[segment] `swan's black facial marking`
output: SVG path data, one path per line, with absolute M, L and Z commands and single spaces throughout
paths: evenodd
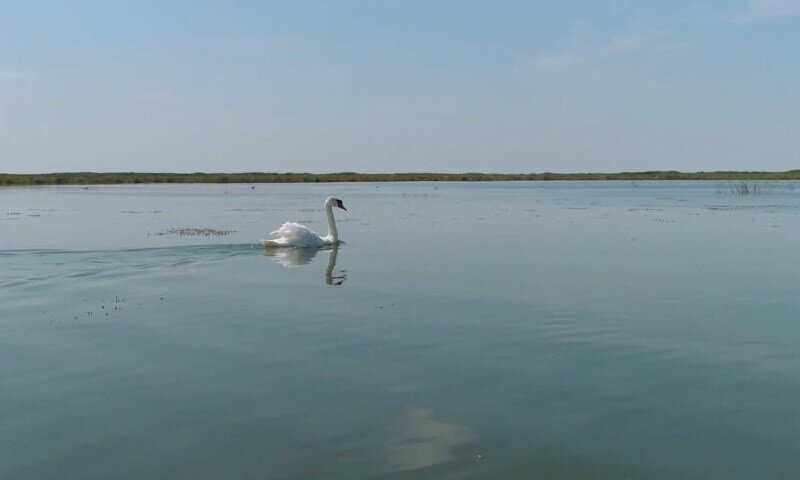
M 343 203 L 341 200 L 337 199 L 334 200 L 337 202 L 337 207 L 342 209 L 346 211 L 347 210 L 343 204 Z

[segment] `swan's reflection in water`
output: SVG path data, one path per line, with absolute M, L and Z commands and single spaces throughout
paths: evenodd
M 328 262 L 325 271 L 325 283 L 329 285 L 341 285 L 346 279 L 346 274 L 344 270 L 335 271 L 338 253 L 340 247 L 337 243 L 336 245 L 319 248 L 269 248 L 265 249 L 265 255 L 272 257 L 276 263 L 287 268 L 292 268 L 310 264 L 319 252 L 328 251 Z
M 339 244 L 336 244 L 330 248 L 328 263 L 325 272 L 325 282 L 329 285 L 341 285 L 346 279 L 346 272 L 340 269 L 339 271 L 335 272 L 334 271 L 336 264 L 339 248 Z

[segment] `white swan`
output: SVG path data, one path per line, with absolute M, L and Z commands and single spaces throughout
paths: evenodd
M 261 240 L 261 244 L 265 247 L 317 248 L 328 245 L 335 245 L 339 243 L 338 234 L 332 210 L 333 206 L 346 210 L 341 200 L 331 197 L 325 200 L 324 207 L 326 212 L 328 224 L 328 234 L 323 237 L 304 226 L 293 222 L 285 222 L 278 230 L 271 232 L 271 235 L 277 235 L 279 237 L 274 239 Z

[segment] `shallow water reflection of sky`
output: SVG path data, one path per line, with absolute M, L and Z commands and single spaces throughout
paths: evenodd
M 473 439 L 474 435 L 469 428 L 464 426 L 445 422 L 437 419 L 432 410 L 423 408 L 408 408 L 403 411 L 393 428 L 387 449 L 387 456 L 392 467 L 398 471 L 412 470 L 419 469 L 453 461 L 456 456 L 455 449 L 465 445 Z
M 709 479 L 796 478 L 800 465 L 795 446 L 800 442 L 800 330 L 796 329 L 800 300 L 800 193 L 790 181 L 774 185 L 762 195 L 734 195 L 720 182 L 550 182 L 424 183 L 382 184 L 92 186 L 88 187 L 0 188 L 0 464 L 0 479 L 78 478 L 82 479 L 215 478 L 346 479 L 598 478 Z M 343 199 L 349 210 L 335 213 L 342 246 L 319 250 L 265 250 L 258 242 L 285 221 L 299 221 L 318 232 L 326 229 L 322 203 L 330 194 Z

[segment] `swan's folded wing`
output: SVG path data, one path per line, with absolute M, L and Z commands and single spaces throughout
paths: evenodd
M 270 234 L 280 237 L 274 240 L 261 241 L 266 246 L 312 247 L 323 245 L 323 240 L 314 232 L 306 227 L 297 223 L 291 222 L 286 222 L 277 230 Z
M 318 237 L 316 233 L 302 225 L 294 222 L 285 222 L 278 230 L 271 232 L 271 235 L 275 235 L 289 239 L 303 239 L 311 236 Z

